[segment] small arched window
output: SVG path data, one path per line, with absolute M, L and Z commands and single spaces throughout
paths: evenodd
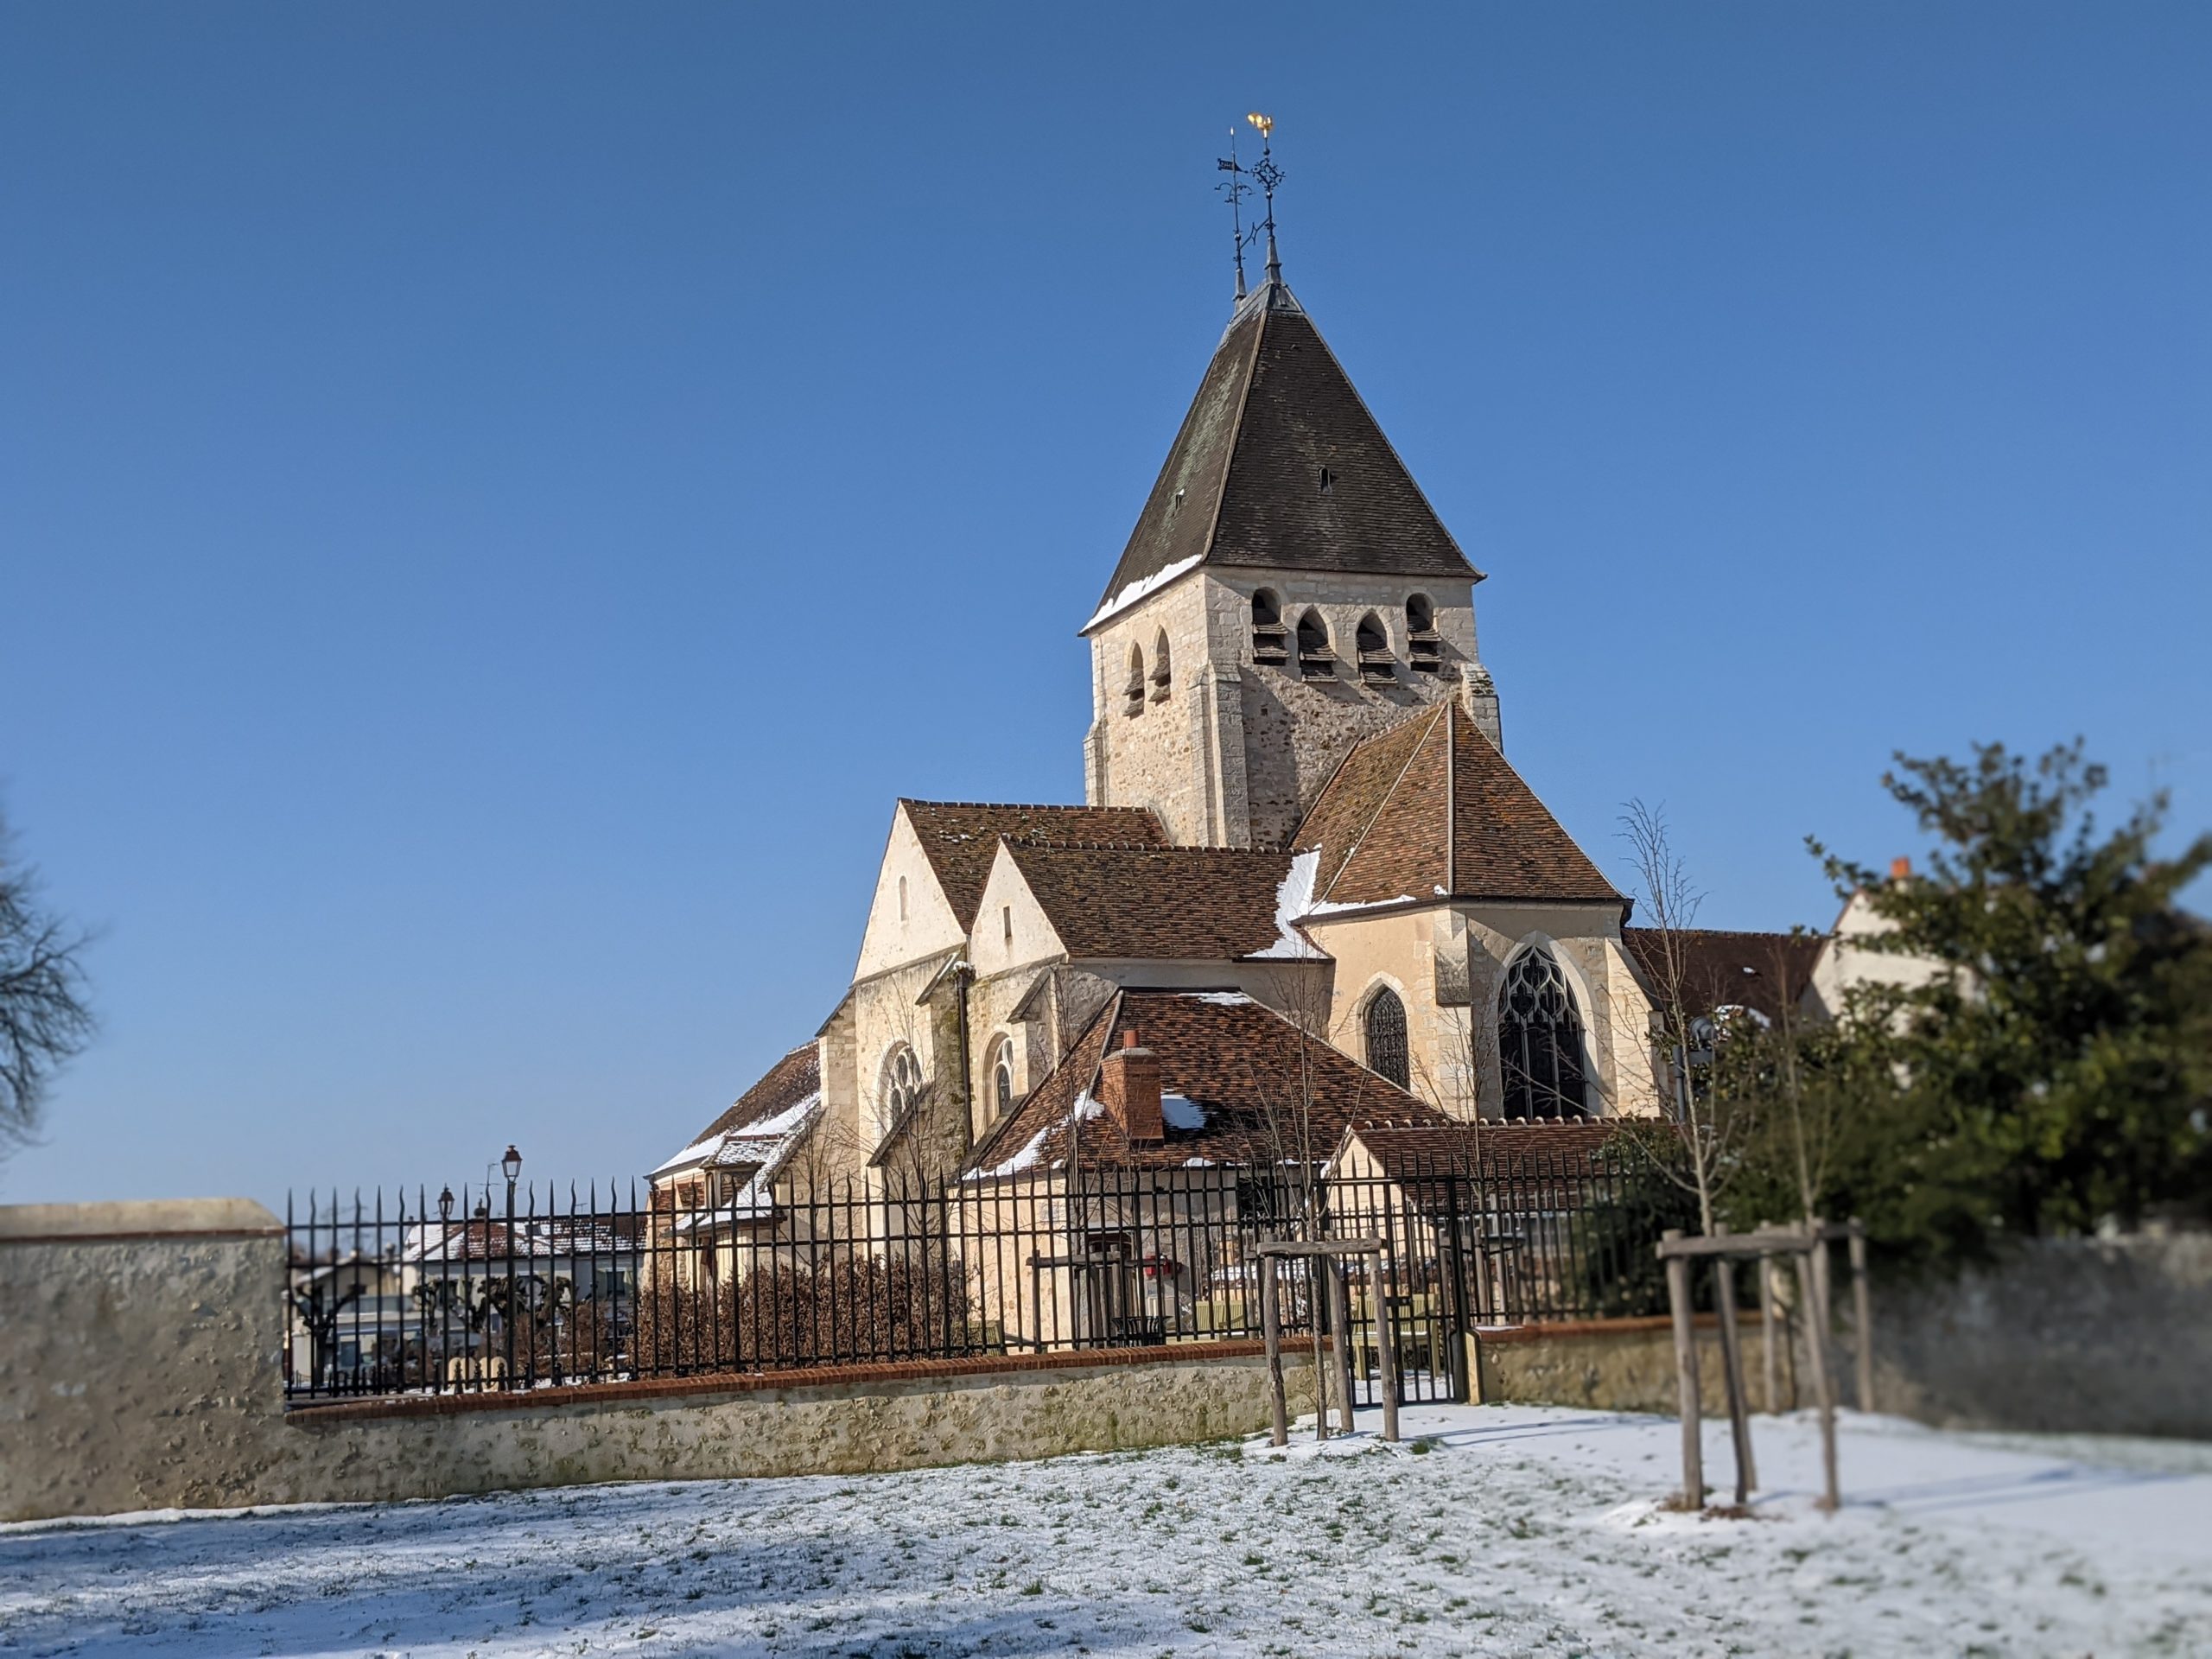
M 1002 1038 L 994 1046 L 989 1069 L 989 1100 L 995 1118 L 1002 1118 L 1013 1109 L 1014 1083 L 1013 1048 L 1010 1041 Z
M 903 1125 L 921 1099 L 923 1088 L 921 1068 L 912 1049 L 901 1043 L 887 1057 L 879 1089 L 880 1120 L 883 1135 L 887 1137 Z
M 1308 608 L 1300 618 L 1295 630 L 1300 674 L 1308 678 L 1332 678 L 1335 672 L 1335 657 L 1331 648 L 1326 624 L 1318 611 Z
M 1378 616 L 1370 612 L 1361 619 L 1356 631 L 1358 671 L 1363 683 L 1386 683 L 1395 680 L 1395 669 L 1384 626 Z
M 1141 647 L 1133 644 L 1130 648 L 1128 675 L 1124 689 L 1125 713 L 1132 716 L 1142 714 L 1146 694 L 1145 667 Z
M 1169 642 L 1163 628 L 1156 635 L 1154 665 L 1150 677 L 1152 685 L 1151 701 L 1164 702 L 1169 697 L 1172 687 L 1172 675 Z
M 1536 944 L 1522 952 L 1510 965 L 1499 994 L 1499 1038 L 1504 1112 L 1508 1118 L 1539 1119 L 1579 1118 L 1586 1115 L 1586 1073 L 1583 1035 L 1574 999 L 1560 964 L 1548 948 Z
M 1281 619 L 1281 601 L 1273 591 L 1263 588 L 1255 592 L 1251 600 L 1253 656 L 1255 663 L 1268 665 L 1285 665 L 1288 660 L 1288 637 Z
M 1388 987 L 1378 989 L 1368 1002 L 1364 1020 L 1366 1062 L 1370 1069 L 1402 1088 L 1409 1088 L 1409 1056 L 1407 1015 L 1402 999 Z
M 1433 607 L 1427 596 L 1416 594 L 1407 600 L 1405 611 L 1408 636 L 1408 664 L 1416 672 L 1433 674 L 1439 671 L 1441 658 L 1441 641 L 1434 626 Z

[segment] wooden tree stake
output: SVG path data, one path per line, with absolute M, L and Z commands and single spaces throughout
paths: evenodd
M 1814 1243 L 1811 1251 L 1799 1258 L 1797 1269 L 1807 1329 L 1807 1347 L 1819 1412 L 1822 1444 L 1824 1492 L 1820 1506 L 1831 1512 L 1840 1507 L 1840 1488 L 1835 1435 L 1834 1400 L 1826 1351 L 1827 1317 L 1821 1268 L 1827 1247 L 1819 1238 L 1819 1223 L 1813 1223 Z
M 1259 1260 L 1262 1314 L 1267 1366 L 1269 1376 L 1272 1409 L 1271 1445 L 1280 1447 L 1287 1446 L 1288 1421 L 1281 1338 L 1279 1291 L 1277 1280 L 1278 1264 L 1274 1257 L 1263 1255 Z
M 1734 1503 L 1744 1506 L 1757 1482 L 1737 1318 L 1732 1259 L 1725 1255 L 1714 1257 L 1716 1308 L 1735 1465 Z M 1729 1230 L 1725 1224 L 1719 1224 L 1715 1233 L 1725 1236 Z
M 1856 1401 L 1860 1412 L 1871 1413 L 1875 1410 L 1874 1363 L 1867 1245 L 1864 1224 L 1855 1217 L 1849 1222 L 1848 1259 L 1852 1275 L 1856 1350 Z
M 1665 1263 L 1676 1361 L 1683 1473 L 1681 1504 L 1687 1510 L 1701 1510 L 1704 1501 L 1699 1376 L 1692 1314 L 1689 1262 L 1686 1256 L 1670 1255 Z M 1681 1238 L 1681 1230 L 1668 1230 L 1663 1236 L 1669 1241 Z

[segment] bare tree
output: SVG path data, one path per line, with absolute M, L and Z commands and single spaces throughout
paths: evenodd
M 0 1161 L 35 1140 L 48 1088 L 60 1066 L 83 1048 L 94 1030 L 80 962 L 90 937 L 43 911 L 35 871 L 16 861 L 4 820 L 0 820 Z

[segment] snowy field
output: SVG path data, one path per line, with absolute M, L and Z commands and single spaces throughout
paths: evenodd
M 1660 1512 L 1678 1441 L 1667 1420 L 1525 1408 L 1427 1408 L 1404 1414 L 1420 1445 L 1386 1448 L 1366 1437 L 1274 1455 L 1261 1442 L 868 1478 L 601 1487 L 416 1504 L 0 1528 L 0 1653 L 105 1655 L 808 1655 L 811 1656 L 1580 1654 L 1584 1655 L 2212 1655 L 2212 1446 L 1942 1434 L 1887 1419 L 1847 1419 L 1841 1459 L 1849 1505 L 1833 1518 L 1810 1510 L 1817 1445 L 1808 1420 L 1758 1420 L 1757 1447 L 1768 1487 L 1751 1520 L 1707 1520 Z M 1708 1433 L 1708 1479 L 1730 1481 L 1725 1430 Z

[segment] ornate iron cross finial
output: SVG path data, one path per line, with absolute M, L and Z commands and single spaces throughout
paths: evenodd
M 1247 121 L 1260 132 L 1262 139 L 1262 156 L 1251 170 L 1251 176 L 1262 189 L 1267 214 L 1261 228 L 1266 232 L 1268 248 L 1267 278 L 1271 284 L 1281 284 L 1281 268 L 1275 238 L 1275 226 L 1273 200 L 1275 189 L 1286 175 L 1271 158 L 1271 137 L 1274 118 L 1256 111 L 1247 114 Z

